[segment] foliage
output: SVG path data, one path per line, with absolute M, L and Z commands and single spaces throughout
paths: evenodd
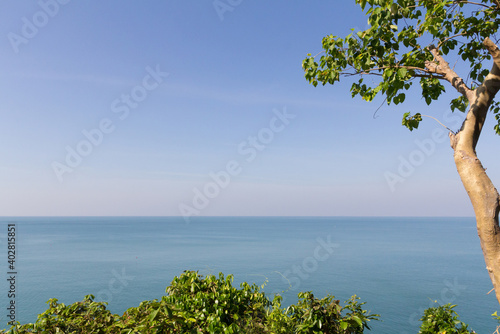
M 295 322 L 298 323 L 298 333 L 345 333 L 354 334 L 363 333 L 365 328 L 369 328 L 366 322 L 377 317 L 370 315 L 360 307 L 365 303 L 357 303 L 358 297 L 354 296 L 346 302 L 346 306 L 342 307 L 339 300 L 334 300 L 334 296 L 328 296 L 320 300 L 314 298 L 313 294 L 309 292 L 299 293 L 299 301 L 297 305 L 293 305 L 288 309 L 288 313 Z M 343 317 L 342 311 L 347 311 Z
M 500 317 L 497 313 L 497 311 L 495 311 L 492 315 L 492 317 L 496 319 L 499 324 L 500 322 Z M 500 325 L 498 327 L 497 325 L 496 331 L 492 334 L 500 334 Z
M 402 124 L 408 128 L 411 132 L 414 129 L 418 128 L 419 124 L 419 123 L 422 119 L 420 112 L 416 114 L 412 116 L 411 117 L 409 112 L 408 112 L 403 115 L 404 116 L 403 119 Z
M 352 84 L 351 91 L 353 97 L 358 95 L 366 101 L 371 101 L 379 94 L 384 95 L 387 104 L 399 104 L 405 101 L 406 92 L 418 79 L 422 97 L 428 105 L 438 99 L 445 90 L 442 80 L 450 82 L 461 95 L 450 102 L 451 108 L 464 112 L 469 101 L 465 97 L 464 87 L 470 88 L 479 86 L 485 79 L 490 70 L 483 68 L 484 61 L 493 59 L 483 43 L 486 38 L 494 38 L 500 23 L 497 16 L 500 11 L 500 0 L 479 0 L 474 2 L 459 0 L 355 0 L 368 17 L 369 28 L 363 31 L 354 31 L 344 38 L 330 35 L 323 38 L 321 57 L 308 55 L 302 64 L 306 78 L 313 86 L 337 83 L 342 76 L 358 76 L 358 81 Z M 436 57 L 445 57 L 462 62 L 469 72 L 462 88 L 457 81 L 464 81 L 459 77 L 450 79 L 441 72 L 439 66 L 443 64 Z M 498 123 L 494 130 L 500 135 L 500 106 L 494 102 L 490 108 L 495 114 Z M 411 131 L 421 119 L 413 118 L 413 122 L 403 122 Z M 368 84 L 364 79 L 368 75 L 380 80 L 371 80 Z
M 419 334 L 428 334 L 443 333 L 450 334 L 454 333 L 459 334 L 465 334 L 476 333 L 473 331 L 469 331 L 467 325 L 459 320 L 457 313 L 453 309 L 456 305 L 448 304 L 429 308 L 424 311 L 424 316 L 420 319 L 422 322 L 420 329 Z
M 364 332 L 370 320 L 378 319 L 378 315 L 372 314 L 362 309 L 363 303 L 359 303 L 356 295 L 347 301 L 345 306 L 341 306 L 339 301 L 328 295 L 322 299 L 315 298 L 311 292 L 300 293 L 298 303 L 284 309 L 281 305 L 281 296 L 277 295 L 272 301 L 261 291 L 262 287 L 242 283 L 239 289 L 232 286 L 233 275 L 224 276 L 221 272 L 218 277 L 211 275 L 204 277 L 193 271 L 187 271 L 175 278 L 166 290 L 167 295 L 158 300 L 144 301 L 139 306 L 130 308 L 121 316 L 111 314 L 106 308 L 106 303 L 95 302 L 92 295 L 86 296 L 83 301 L 69 305 L 59 304 L 55 298 L 48 301 L 49 309 L 39 316 L 34 324 L 16 325 L 4 333 L 218 333 L 323 333 L 356 334 Z
M 21 325 L 12 326 L 8 333 L 105 333 L 108 328 L 113 327 L 119 316 L 113 315 L 106 308 L 105 303 L 99 302 L 94 302 L 94 295 L 86 295 L 83 301 L 74 303 L 67 306 L 62 303 L 59 304 L 57 299 L 51 299 L 46 303 L 50 306 L 45 312 L 39 315 L 36 323 L 32 324 Z

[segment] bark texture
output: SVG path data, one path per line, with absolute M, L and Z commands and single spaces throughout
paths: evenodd
M 426 63 L 427 68 L 438 74 L 442 75 L 462 94 L 469 100 L 469 107 L 466 118 L 460 130 L 457 134 L 450 133 L 450 142 L 454 152 L 454 158 L 458 173 L 472 203 L 476 217 L 477 229 L 487 269 L 494 287 L 497 299 L 500 303 L 500 229 L 499 224 L 500 196 L 487 174 L 476 154 L 476 147 L 489 109 L 494 98 L 500 87 L 500 49 L 487 37 L 482 43 L 492 56 L 494 61 L 490 72 L 480 86 L 473 90 L 467 87 L 462 80 L 449 66 L 439 54 L 437 49 L 431 47 L 430 50 L 434 56 L 434 61 Z

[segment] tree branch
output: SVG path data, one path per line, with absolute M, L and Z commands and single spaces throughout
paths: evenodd
M 482 3 L 480 3 L 469 1 L 457 1 L 457 3 L 466 4 L 468 4 L 480 6 L 488 8 L 492 8 L 491 7 L 486 5 Z M 499 5 L 499 0 L 493 0 L 498 7 Z
M 455 36 L 451 36 L 439 42 L 438 47 L 437 45 L 438 50 L 441 46 L 443 44 L 449 40 L 457 37 L 465 35 L 465 32 L 462 32 L 462 33 L 454 35 Z
M 500 1 L 498 0 L 493 0 L 497 6 L 498 9 L 500 9 Z
M 464 81 L 449 65 L 440 54 L 438 50 L 434 45 L 430 45 L 428 48 L 431 53 L 434 57 L 434 61 L 426 61 L 425 65 L 429 72 L 430 72 L 442 75 L 444 79 L 448 81 L 457 91 L 463 95 L 471 102 L 473 98 L 473 91 L 466 85 Z
M 500 68 L 500 50 L 496 44 L 487 37 L 484 39 L 483 44 L 486 48 L 493 58 L 493 60 L 496 65 L 496 66 Z
M 385 69 L 396 68 L 404 68 L 408 70 L 412 70 L 419 71 L 429 74 L 428 75 L 416 74 L 412 74 L 412 76 L 437 77 L 438 79 L 443 78 L 445 77 L 440 74 L 441 73 L 437 73 L 431 70 L 413 66 L 395 65 L 391 66 L 384 66 L 376 67 L 360 71 L 356 71 L 355 73 L 345 73 L 343 74 L 354 75 L 366 74 L 373 75 L 383 75 L 379 73 L 372 73 L 370 72 L 377 71 L 381 71 Z M 438 76 L 432 75 L 434 74 L 438 74 Z
M 465 136 L 463 142 L 466 146 L 473 147 L 474 151 L 486 118 L 487 113 L 496 94 L 500 89 L 500 50 L 489 38 L 485 38 L 483 44 L 492 56 L 494 62 L 489 74 L 485 78 L 481 85 L 473 91 L 473 98 L 469 99 L 470 103 L 470 108 L 460 131 L 462 136 Z
M 437 122 L 442 126 L 451 132 L 451 133 L 456 134 L 455 132 L 446 126 L 442 123 L 436 118 L 432 116 L 426 115 L 422 115 L 424 114 L 420 115 L 423 117 L 427 117 L 433 119 Z

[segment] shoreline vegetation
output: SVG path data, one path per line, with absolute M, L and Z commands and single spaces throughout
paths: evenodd
M 211 275 L 204 277 L 195 271 L 185 271 L 179 276 L 174 278 L 170 286 L 166 287 L 166 295 L 159 300 L 143 301 L 139 306 L 130 308 L 121 316 L 114 314 L 107 310 L 105 302 L 96 302 L 93 295 L 87 295 L 82 301 L 67 305 L 59 303 L 57 299 L 50 299 L 48 309 L 40 315 L 35 323 L 23 324 L 15 323 L 11 328 L 0 333 L 167 333 L 288 333 L 357 334 L 370 329 L 369 322 L 373 320 L 380 320 L 380 316 L 363 309 L 364 303 L 359 301 L 359 297 L 354 295 L 342 305 L 340 301 L 329 295 L 321 299 L 316 298 L 312 292 L 299 292 L 297 303 L 286 308 L 281 307 L 282 298 L 279 294 L 270 299 L 262 290 L 265 284 L 260 286 L 243 282 L 238 289 L 232 285 L 233 276 L 219 273 L 218 277 Z M 419 333 L 423 334 L 442 333 L 476 333 L 460 320 L 454 310 L 455 305 L 448 304 L 429 308 L 425 311 Z

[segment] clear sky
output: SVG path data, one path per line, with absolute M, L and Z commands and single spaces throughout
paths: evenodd
M 314 88 L 304 80 L 301 62 L 307 54 L 321 52 L 321 38 L 327 34 L 346 35 L 353 28 L 366 29 L 366 18 L 353 1 L 252 1 L 248 0 L 194 1 L 139 1 L 125 0 L 95 1 L 55 0 L 25 1 L 5 0 L 0 3 L 0 114 L 0 209 L 3 216 L 48 215 L 331 215 L 471 216 L 473 212 L 454 165 L 446 131 L 431 119 L 425 119 L 418 131 L 411 132 L 401 126 L 402 113 L 409 111 L 435 116 L 452 129 L 459 129 L 461 115 L 449 114 L 448 100 L 426 106 L 416 89 L 402 107 L 384 106 L 375 113 L 382 100 L 371 103 L 351 98 L 348 79 L 337 85 Z M 478 148 L 478 153 L 494 182 L 500 184 L 498 141 L 490 118 Z M 449 86 L 450 97 L 457 97 Z

